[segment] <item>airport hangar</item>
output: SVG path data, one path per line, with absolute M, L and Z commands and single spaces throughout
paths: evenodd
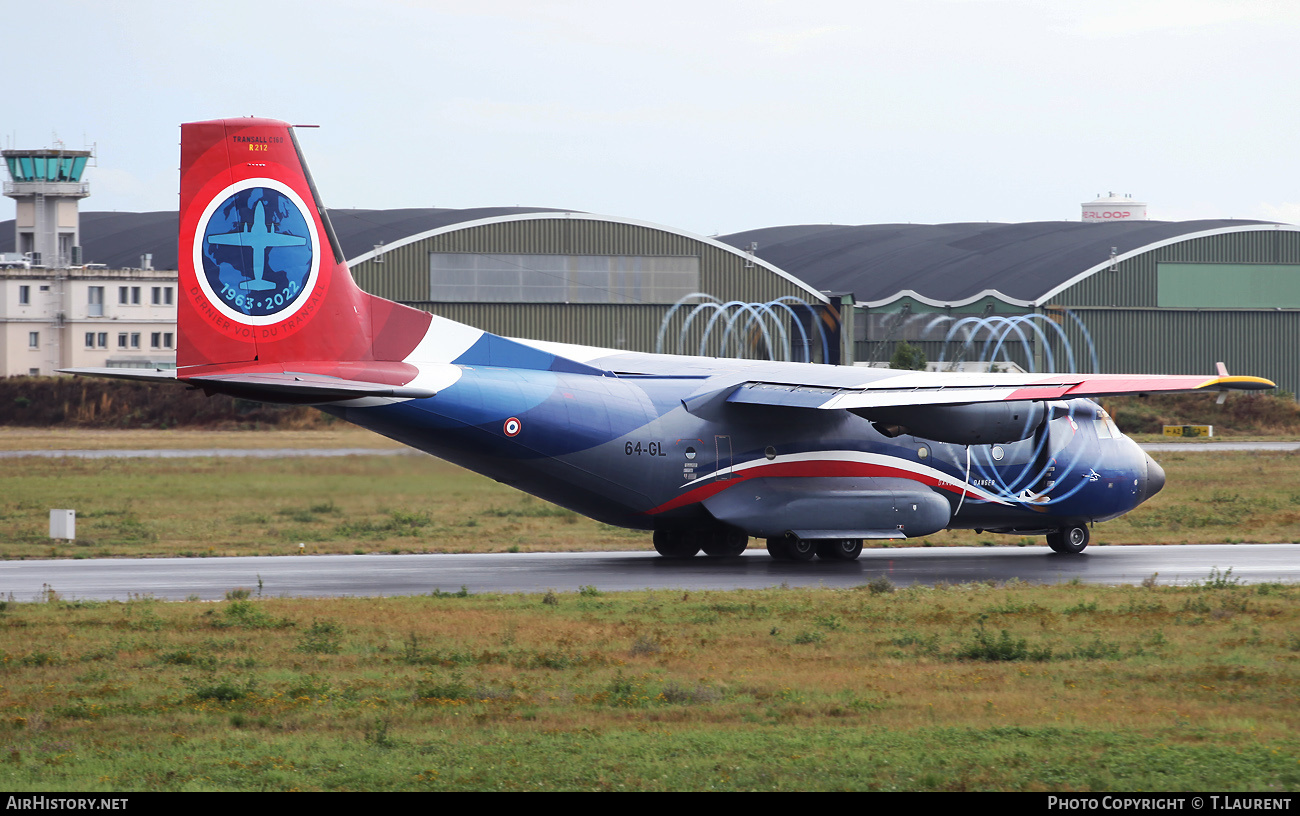
M 841 337 L 851 342 L 852 333 L 840 333 L 835 301 L 792 276 L 725 243 L 666 227 L 615 217 L 541 208 L 421 209 L 394 210 L 329 210 L 330 219 L 355 279 L 369 292 L 502 335 L 623 349 L 735 356 L 841 362 Z M 81 214 L 82 255 L 91 266 L 115 269 L 148 265 L 156 269 L 176 269 L 177 213 L 87 213 Z M 731 305 L 714 304 L 693 315 L 698 293 L 712 293 Z M 81 361 L 81 365 L 127 365 L 129 356 L 114 349 L 105 362 Z M 125 318 L 127 309 L 111 302 L 104 308 L 103 321 Z M 105 269 L 63 270 L 65 275 L 104 277 Z M 0 253 L 13 232 L 0 222 Z M 34 278 L 39 270 L 15 273 Z
M 850 292 L 856 304 L 854 359 L 860 363 L 888 361 L 900 340 L 921 348 L 930 361 L 1007 361 L 1038 370 L 1192 374 L 1213 374 L 1215 362 L 1224 361 L 1231 372 L 1268 377 L 1295 395 L 1300 389 L 1300 227 L 1268 222 L 1225 220 L 1171 222 L 1131 220 L 1104 223 L 1064 222 L 786 226 L 742 232 L 720 239 L 738 246 L 755 247 L 757 256 L 826 292 Z
M 1174 222 L 1134 221 L 1098 224 L 1063 222 L 774 227 L 709 238 L 634 220 L 542 208 L 331 210 L 329 213 L 359 285 L 373 293 L 500 334 L 632 350 L 696 353 L 704 342 L 705 353 L 866 363 L 887 361 L 900 340 L 921 346 L 931 361 L 974 362 L 991 358 L 1026 368 L 1118 372 L 1211 374 L 1220 359 L 1234 372 L 1269 377 L 1290 393 L 1300 392 L 1300 350 L 1290 338 L 1300 337 L 1300 227 L 1236 220 Z M 82 213 L 83 258 L 120 269 L 150 251 L 156 268 L 175 268 L 175 213 Z M 694 314 L 699 292 L 733 305 L 727 312 L 708 305 Z M 0 223 L 0 253 L 12 232 Z

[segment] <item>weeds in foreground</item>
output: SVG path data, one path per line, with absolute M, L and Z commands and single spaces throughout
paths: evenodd
M 287 618 L 280 618 L 272 616 L 257 602 L 246 600 L 231 600 L 218 614 L 210 610 L 204 614 L 210 618 L 210 625 L 217 628 L 227 628 L 236 627 L 244 629 L 281 629 L 295 626 L 295 622 Z
M 1051 660 L 1053 651 L 1050 647 L 1036 646 L 1031 648 L 1025 638 L 1013 638 L 1007 630 L 1001 630 L 1000 635 L 997 639 L 992 638 L 986 631 L 983 620 L 985 616 L 981 615 L 979 628 L 974 631 L 972 640 L 958 649 L 955 654 L 958 660 L 987 661 L 1028 661 L 1041 662 Z
M 1241 586 L 1241 581 L 1232 575 L 1232 568 L 1229 568 L 1225 571 L 1221 571 L 1216 567 L 1212 567 L 1210 574 L 1200 585 L 1208 589 L 1226 589 Z
M 11 784 L 22 788 L 271 789 L 946 789 L 1297 789 L 1300 715 L 1291 703 L 1300 675 L 1300 588 L 1284 584 L 1241 586 L 1221 577 L 1196 586 L 1114 587 L 968 584 L 887 592 L 788 589 L 580 594 L 496 595 L 324 600 L 242 599 L 219 604 L 11 602 L 0 618 L 1 736 Z M 1079 755 L 1104 756 L 1105 762 L 1079 764 Z
M 341 625 L 333 621 L 314 619 L 312 624 L 302 635 L 296 647 L 298 651 L 315 654 L 338 654 L 341 650 L 342 637 L 343 633 Z
M 430 597 L 437 598 L 465 598 L 471 596 L 466 585 L 462 585 L 459 591 L 455 592 L 443 592 L 440 588 L 436 588 L 430 593 Z
M 894 584 L 885 576 L 878 576 L 867 583 L 866 587 L 870 593 L 874 595 L 887 594 L 894 592 L 896 588 Z

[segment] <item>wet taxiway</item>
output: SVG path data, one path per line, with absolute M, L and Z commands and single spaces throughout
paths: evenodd
M 897 585 L 1022 580 L 1038 583 L 1060 583 L 1075 580 L 1098 584 L 1136 584 L 1157 572 L 1159 584 L 1186 584 L 1225 574 L 1244 583 L 1300 581 L 1300 544 L 1256 544 L 1242 545 L 1093 546 L 1077 557 L 1052 554 L 1045 546 L 957 548 L 894 548 L 865 550 L 857 562 L 776 562 L 760 549 L 735 558 L 668 560 L 649 552 L 294 556 L 167 559 L 39 560 L 0 562 L 0 594 L 18 601 L 40 600 L 48 587 L 66 599 L 125 600 L 138 595 L 174 600 L 222 598 L 230 589 L 245 588 L 265 596 L 386 596 L 458 591 L 463 585 L 471 593 L 569 591 L 591 585 L 603 591 L 654 589 L 720 589 L 812 586 L 853 587 L 884 575 Z

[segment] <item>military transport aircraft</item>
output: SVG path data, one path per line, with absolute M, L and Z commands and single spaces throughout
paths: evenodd
M 307 404 L 608 524 L 652 531 L 655 550 L 670 558 L 738 555 L 752 536 L 766 539 L 770 555 L 788 560 L 857 558 L 864 539 L 916 538 L 950 527 L 1039 535 L 1058 553 L 1079 553 L 1089 543 L 1089 523 L 1120 516 L 1161 490 L 1165 473 L 1087 397 L 1152 392 L 1268 389 L 1274 384 L 1257 377 L 1228 376 L 1221 364 L 1217 376 L 916 373 L 853 367 L 649 354 L 504 338 L 367 294 L 355 285 L 289 124 L 251 117 L 182 125 L 177 370 L 71 369 L 71 373 L 182 383 L 205 391 L 267 402 Z

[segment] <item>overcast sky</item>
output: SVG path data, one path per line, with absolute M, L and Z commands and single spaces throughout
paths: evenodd
M 251 114 L 323 126 L 299 136 L 327 206 L 349 208 L 543 206 L 630 217 L 710 235 L 781 224 L 1079 220 L 1079 203 L 1112 191 L 1149 203 L 1150 217 L 1171 220 L 1232 217 L 1300 222 L 1300 68 L 1300 4 L 1286 0 L 866 0 L 706 0 L 655 2 L 515 0 L 331 0 L 194 3 L 23 2 L 6 8 L 5 85 L 0 141 L 5 147 L 98 146 L 85 211 L 175 209 L 180 122 Z M 14 202 L 0 202 L 0 219 L 13 218 Z

